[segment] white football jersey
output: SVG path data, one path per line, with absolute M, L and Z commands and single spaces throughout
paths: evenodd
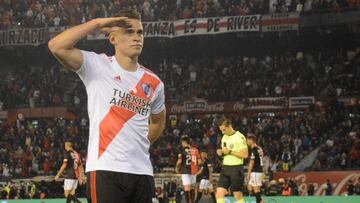
M 149 149 L 150 143 L 147 137 L 148 133 L 149 118 L 150 114 L 157 114 L 165 109 L 164 84 L 153 72 L 138 64 L 136 72 L 129 72 L 122 68 L 118 63 L 115 56 L 109 57 L 104 54 L 97 54 L 93 52 L 82 51 L 84 61 L 77 73 L 86 87 L 88 102 L 89 126 L 89 134 L 88 150 L 86 166 L 86 172 L 97 170 L 102 170 L 127 173 L 149 175 L 153 175 L 153 169 L 150 159 Z

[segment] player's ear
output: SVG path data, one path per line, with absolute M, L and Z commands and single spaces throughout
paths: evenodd
M 116 38 L 114 34 L 115 33 L 110 33 L 108 37 L 109 41 L 112 45 L 115 45 Z

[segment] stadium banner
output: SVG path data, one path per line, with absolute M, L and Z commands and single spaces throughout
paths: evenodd
M 260 31 L 260 25 L 261 15 L 247 15 L 245 16 L 229 16 L 223 17 L 201 18 L 184 19 L 173 21 L 162 21 L 142 22 L 144 31 L 144 37 L 161 37 L 172 38 L 185 36 L 202 35 L 210 35 L 226 33 L 237 32 L 241 32 Z M 107 39 L 106 33 L 96 32 L 87 36 L 87 40 L 96 40 Z
M 46 28 L 26 28 L 24 29 L 12 29 L 8 30 L 0 31 L 0 47 L 9 46 L 22 46 L 26 45 L 37 46 L 46 43 L 48 40 L 48 29 Z
M 358 196 L 290 196 L 286 197 L 278 196 L 274 197 L 266 196 L 261 197 L 263 198 L 266 203 L 340 203 L 338 202 L 347 203 L 359 203 L 360 197 Z M 63 203 L 67 201 L 64 199 L 34 199 L 30 200 L 26 199 L 28 200 L 2 200 L 1 203 Z M 245 203 L 256 203 L 256 201 L 254 197 L 245 197 Z M 233 197 L 225 197 L 225 203 L 235 203 L 235 201 Z M 204 195 L 200 203 L 210 202 L 205 200 L 210 200 L 210 198 L 204 199 L 209 195 Z M 84 199 L 79 199 L 85 203 L 87 203 L 88 202 Z M 154 203 L 158 201 L 153 201 Z
M 170 104 L 167 111 L 171 114 L 191 112 L 203 113 L 212 112 L 218 112 L 225 113 L 236 112 L 246 110 L 277 110 L 286 109 L 288 105 L 288 99 L 285 97 L 261 97 L 257 98 L 244 98 L 243 100 L 234 102 L 209 102 L 205 100 L 186 101 L 182 103 L 178 103 Z
M 288 104 L 287 100 L 289 100 L 285 97 L 256 97 L 254 98 L 247 98 L 243 100 L 244 104 L 244 109 L 260 110 L 283 109 L 287 108 L 287 104 Z
M 63 26 L 61 27 L 49 27 L 48 30 L 49 39 L 51 39 L 60 33 L 64 31 L 68 28 L 67 26 Z
M 313 183 L 315 187 L 315 195 L 325 195 L 326 182 L 328 178 L 332 184 L 333 188 L 333 195 L 346 195 L 346 185 L 349 180 L 352 180 L 355 185 L 360 179 L 360 171 L 323 171 L 321 172 L 300 172 L 278 173 L 274 173 L 274 179 L 277 180 L 281 178 L 285 179 L 290 178 L 294 178 L 299 188 L 300 195 L 304 195 L 307 194 L 307 187 L 309 183 Z
M 291 12 L 289 13 L 278 13 L 266 15 L 262 15 L 261 26 L 262 33 L 263 32 L 272 32 L 285 31 L 298 30 L 299 28 L 300 16 L 298 12 Z
M 174 104 L 170 105 L 169 110 L 169 112 L 174 114 L 175 113 L 195 112 L 221 112 L 232 112 L 231 108 L 230 107 L 230 102 L 221 102 L 209 103 L 206 101 L 187 101 L 181 104 Z
M 337 99 L 338 101 L 338 102 L 342 103 L 346 106 L 355 106 L 360 105 L 360 99 L 355 97 L 342 97 Z
M 313 96 L 308 96 L 306 97 L 290 97 L 289 100 L 289 108 L 307 108 L 311 105 L 315 104 L 315 97 Z

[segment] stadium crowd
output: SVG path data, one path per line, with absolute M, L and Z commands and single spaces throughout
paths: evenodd
M 360 73 L 359 65 L 352 68 L 347 67 L 348 58 L 332 49 L 330 58 L 326 52 L 311 53 L 298 51 L 264 56 L 248 56 L 218 57 L 214 58 L 206 57 L 194 58 L 190 57 L 161 60 L 157 63 L 144 60 L 144 65 L 153 69 L 165 82 L 167 101 L 183 101 L 192 97 L 204 98 L 209 101 L 236 101 L 246 97 L 307 96 L 318 95 L 323 93 L 327 96 L 350 96 L 357 95 L 360 85 L 359 77 Z M 73 73 L 65 70 L 58 65 L 45 64 L 38 67 L 26 66 L 14 69 L 6 73 L 5 79 L 0 82 L 0 109 L 7 109 L 17 107 L 63 106 L 81 108 L 81 103 L 86 100 L 86 92 L 79 78 Z M 346 76 L 351 77 L 343 79 Z
M 258 138 L 259 145 L 263 147 L 266 155 L 264 159 L 266 173 L 270 174 L 277 171 L 288 171 L 309 152 L 319 146 L 321 148 L 318 159 L 311 168 L 311 170 L 339 170 L 360 168 L 359 158 L 360 152 L 359 109 L 353 107 L 348 108 L 336 103 L 331 105 L 322 113 L 315 110 L 304 112 L 291 113 L 283 116 L 260 115 L 254 116 L 236 116 L 233 120 L 235 128 L 246 134 L 255 134 Z M 12 125 L 1 128 L 0 149 L 0 172 L 2 181 L 7 181 L 13 178 L 29 177 L 41 175 L 54 175 L 62 163 L 64 150 L 63 143 L 65 138 L 72 138 L 75 142 L 75 147 L 84 158 L 86 154 L 88 123 L 86 118 L 79 118 L 73 121 L 61 118 L 51 119 L 32 119 L 18 118 Z M 183 114 L 177 118 L 171 115 L 168 127 L 165 132 L 163 137 L 152 146 L 150 151 L 155 173 L 169 169 L 173 170 L 176 161 L 180 136 L 190 136 L 192 144 L 198 146 L 200 150 L 209 152 L 210 159 L 214 165 L 214 172 L 220 172 L 220 161 L 214 152 L 218 145 L 221 136 L 215 125 L 218 116 L 209 115 L 201 119 L 194 118 L 190 115 Z
M 138 0 L 134 1 L 126 0 L 114 0 L 110 1 L 100 0 L 26 0 L 22 1 L 8 0 L 0 0 L 0 29 L 8 29 L 16 26 L 27 27 L 61 26 L 76 25 L 95 18 L 112 16 L 122 9 L 135 9 L 141 13 L 145 21 L 171 20 L 198 17 L 204 17 L 225 16 L 255 14 L 298 12 L 313 12 L 321 10 L 326 10 L 334 12 L 339 12 L 343 9 L 359 9 L 360 2 L 356 0 L 334 0 L 324 1 L 302 0 L 184 0 Z
M 360 152 L 359 109 L 353 109 L 344 107 L 337 103 L 327 108 L 329 109 L 322 113 L 316 111 L 304 112 L 294 112 L 284 116 L 258 115 L 254 116 L 244 115 L 235 116 L 233 120 L 235 128 L 246 134 L 253 134 L 257 136 L 259 145 L 263 147 L 266 154 L 264 158 L 264 164 L 266 169 L 266 173 L 281 171 L 289 171 L 297 163 L 309 153 L 317 147 L 321 148 L 318 159 L 314 164 L 311 170 L 336 170 L 353 168 L 354 169 L 360 166 L 359 158 Z M 173 121 L 171 127 L 167 128 L 162 139 L 157 142 L 153 147 L 151 152 L 155 171 L 161 172 L 164 167 L 173 167 L 176 160 L 177 151 L 173 149 L 179 144 L 179 139 L 183 136 L 189 136 L 192 140 L 194 145 L 198 146 L 202 150 L 209 152 L 209 156 L 215 166 L 214 171 L 219 172 L 221 166 L 215 152 L 221 137 L 217 130 L 216 121 L 217 118 L 210 115 L 205 118 L 199 119 L 194 118 L 189 115 L 184 114 L 178 119 Z M 326 150 L 330 150 L 328 154 Z

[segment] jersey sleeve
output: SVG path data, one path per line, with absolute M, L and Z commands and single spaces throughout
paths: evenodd
M 89 85 L 92 80 L 95 79 L 100 72 L 101 68 L 101 56 L 98 54 L 94 52 L 92 52 L 81 50 L 81 52 L 83 56 L 83 63 L 80 68 L 80 69 L 76 71 L 76 72 L 85 85 L 85 86 Z
M 255 160 L 255 156 L 256 158 L 255 154 L 255 150 L 250 149 L 249 152 L 250 156 L 250 160 Z
M 245 149 L 247 149 L 247 145 L 245 136 L 241 134 L 240 133 L 238 140 L 237 144 L 236 142 L 236 147 L 239 151 Z
M 69 161 L 70 160 L 71 160 L 70 154 L 69 153 L 65 153 L 64 160 L 63 158 L 63 163 L 68 163 Z
M 151 113 L 153 114 L 157 114 L 164 110 L 165 108 L 165 101 L 164 86 L 163 82 L 160 82 L 158 86 L 155 91 L 155 98 L 151 105 Z

